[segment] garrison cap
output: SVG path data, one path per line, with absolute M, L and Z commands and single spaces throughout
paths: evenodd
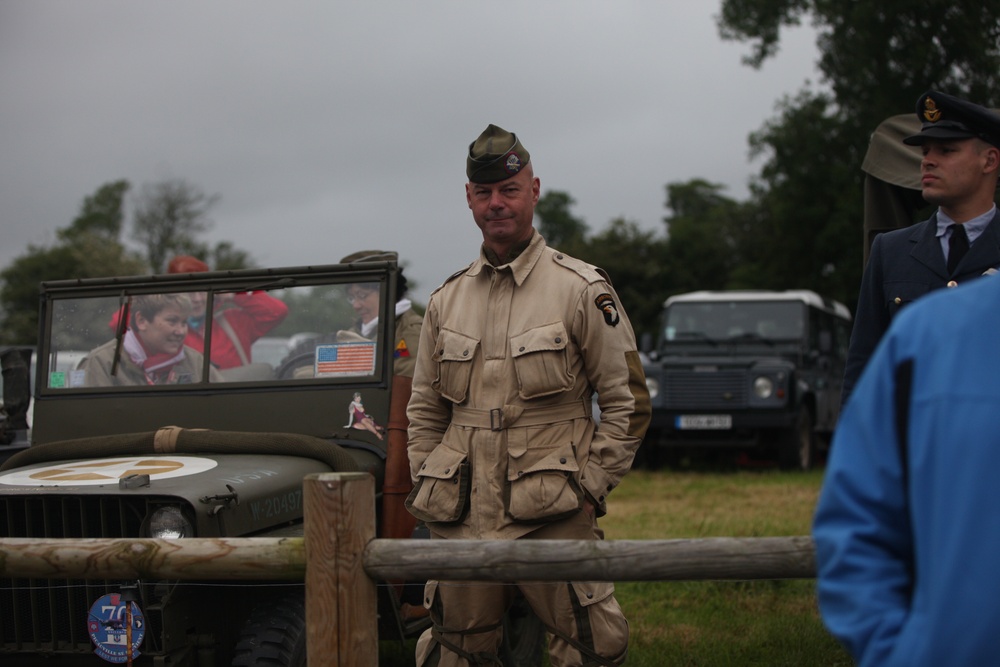
M 348 264 L 356 262 L 398 261 L 398 253 L 394 251 L 372 250 L 361 250 L 343 257 L 340 261 L 341 264 Z
M 467 175 L 470 182 L 486 184 L 498 182 L 514 176 L 528 164 L 530 157 L 528 152 L 521 144 L 516 135 L 494 125 L 490 124 L 470 146 L 467 161 Z
M 922 124 L 921 132 L 902 139 L 905 144 L 917 146 L 931 139 L 947 140 L 954 139 L 979 138 L 995 146 L 1000 147 L 1000 116 L 984 107 L 934 90 L 925 93 L 917 100 L 916 113 Z

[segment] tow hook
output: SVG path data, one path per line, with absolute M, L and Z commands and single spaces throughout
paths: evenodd
M 231 504 L 239 505 L 239 498 L 232 485 L 226 484 L 229 493 L 210 496 L 205 496 L 199 499 L 201 502 L 207 504 L 221 501 L 221 503 L 216 505 L 209 510 L 208 515 L 214 517 L 224 509 L 228 509 Z

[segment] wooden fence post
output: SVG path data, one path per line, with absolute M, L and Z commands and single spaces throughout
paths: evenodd
M 308 667 L 370 667 L 378 663 L 377 602 L 375 582 L 364 572 L 362 556 L 365 547 L 375 536 L 375 509 L 374 478 L 366 473 L 323 473 L 307 475 L 303 487 L 304 531 L 306 559 L 305 585 Z

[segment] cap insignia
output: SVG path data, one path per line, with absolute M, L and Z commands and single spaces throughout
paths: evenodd
M 927 122 L 935 123 L 941 120 L 941 111 L 937 108 L 936 104 L 932 98 L 928 96 L 925 100 L 923 116 Z
M 507 172 L 511 174 L 515 174 L 519 172 L 521 168 L 521 161 L 518 155 L 514 152 L 510 152 L 505 156 L 504 167 Z

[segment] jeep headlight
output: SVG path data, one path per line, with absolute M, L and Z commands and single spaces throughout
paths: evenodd
M 154 511 L 150 518 L 149 526 L 150 538 L 175 539 L 194 536 L 194 527 L 177 506 L 165 506 Z
M 653 378 L 646 376 L 646 385 L 651 399 L 656 398 L 659 392 L 659 384 L 657 380 Z
M 768 399 L 773 395 L 774 389 L 773 381 L 769 377 L 763 376 L 759 376 L 754 380 L 753 387 L 753 392 L 755 397 L 761 399 Z

